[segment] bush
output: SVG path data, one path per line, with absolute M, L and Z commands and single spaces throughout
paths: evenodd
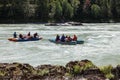
M 106 78 L 110 79 L 114 78 L 114 76 L 111 72 L 111 70 L 114 68 L 110 65 L 108 66 L 104 66 L 100 68 L 100 72 L 101 70 L 104 74 Z

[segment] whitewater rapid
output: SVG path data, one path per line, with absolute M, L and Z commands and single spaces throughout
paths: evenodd
M 4 63 L 2 62 L 8 63 L 17 62 L 24 63 L 28 63 L 34 66 L 40 65 L 43 64 L 64 65 L 68 62 L 71 61 L 87 59 L 91 60 L 94 64 L 99 65 L 97 66 L 107 65 L 111 64 L 111 65 L 115 66 L 118 64 L 120 64 L 120 23 L 92 23 L 88 24 L 86 23 L 82 23 L 85 25 L 81 26 L 44 26 L 44 24 L 0 24 L 0 63 Z M 63 34 L 73 36 L 73 34 L 76 34 L 78 37 L 78 39 L 81 39 L 85 41 L 85 43 L 81 45 L 65 45 L 55 44 L 48 41 L 48 39 L 55 38 L 56 34 L 62 35 Z M 29 32 L 32 34 L 36 32 L 43 38 L 42 40 L 33 42 L 11 42 L 7 40 L 8 38 L 12 37 L 13 32 L 15 32 L 16 31 L 19 35 L 19 33 L 26 34 Z

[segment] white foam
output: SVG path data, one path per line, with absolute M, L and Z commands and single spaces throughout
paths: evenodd
M 28 63 L 35 66 L 41 64 L 60 64 L 64 65 L 65 64 L 69 61 L 73 60 L 77 60 L 88 59 L 92 61 L 97 65 L 105 65 L 110 64 L 115 65 L 119 64 L 120 60 L 120 37 L 120 24 L 116 23 L 118 24 L 89 24 L 83 23 L 86 25 L 82 26 L 45 26 L 42 24 L 13 24 L 5 25 L 7 24 L 0 25 L 0 43 L 0 62 L 16 62 L 16 61 L 24 63 Z M 60 45 L 49 42 L 48 39 L 55 38 L 56 34 L 60 34 L 60 35 L 64 34 L 68 35 L 73 36 L 73 34 L 77 34 L 78 38 L 81 39 L 85 40 L 85 43 L 81 45 Z M 27 34 L 30 31 L 32 35 L 34 32 L 38 32 L 43 38 L 44 39 L 39 41 L 33 42 L 25 42 L 23 43 L 11 42 L 7 40 L 10 36 L 11 38 L 14 31 L 18 32 L 19 33 Z

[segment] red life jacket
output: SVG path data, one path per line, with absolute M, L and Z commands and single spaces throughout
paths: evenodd
M 73 41 L 77 41 L 77 36 L 75 35 L 74 34 Z

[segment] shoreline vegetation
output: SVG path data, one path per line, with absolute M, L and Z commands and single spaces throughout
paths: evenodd
M 48 23 L 46 22 L 55 23 L 63 23 L 73 21 L 73 22 L 90 23 L 104 23 L 109 22 L 107 23 L 114 22 L 120 22 L 120 0 L 21 0 L 0 0 L 0 23 Z
M 3 80 L 119 80 L 120 78 L 120 65 L 115 66 L 117 67 L 113 67 L 110 65 L 106 66 L 98 67 L 91 62 L 92 61 L 86 60 L 83 60 L 79 61 L 72 61 L 68 62 L 65 66 L 57 65 L 49 65 L 51 64 L 45 65 L 40 65 L 36 67 L 34 67 L 28 64 L 14 63 L 0 63 L 0 79 Z
M 111 19 L 109 20 L 107 19 L 108 20 L 104 19 L 100 20 L 88 19 L 84 20 L 86 19 L 78 21 L 74 20 L 64 21 L 56 21 L 58 22 L 54 21 L 41 21 L 36 19 L 36 20 L 31 19 L 27 20 L 23 19 L 25 20 L 15 19 L 17 20 L 5 19 L 0 19 L 0 24 L 32 24 L 30 23 L 35 24 L 54 24 L 61 23 L 62 24 L 72 22 L 77 23 L 81 23 L 82 26 L 82 23 L 119 23 L 120 21 L 119 19 L 114 19 L 116 20 Z

